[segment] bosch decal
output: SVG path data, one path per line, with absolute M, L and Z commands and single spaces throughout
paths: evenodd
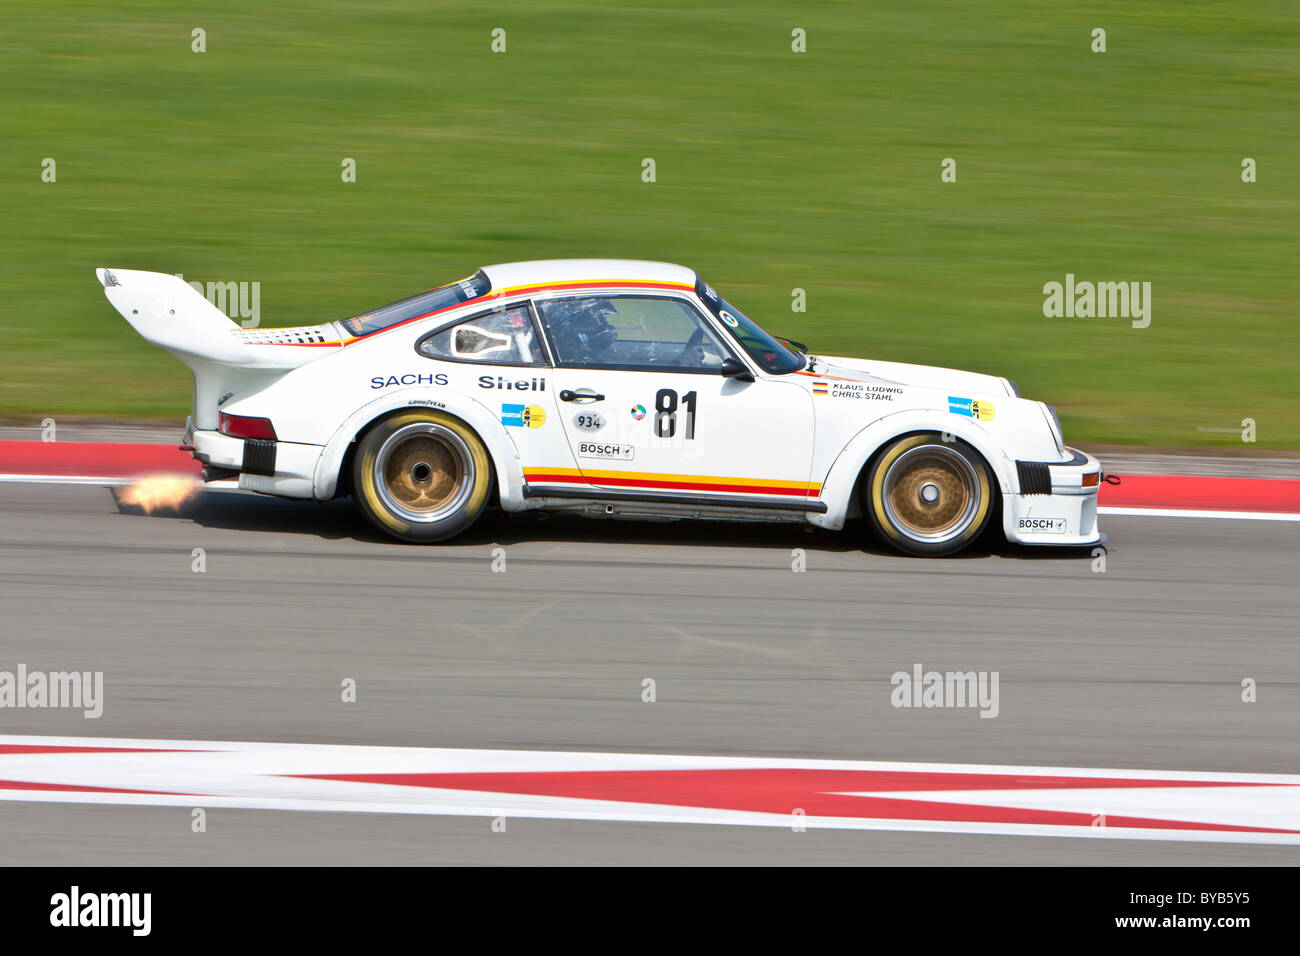
M 596 458 L 626 460 L 631 460 L 635 457 L 633 445 L 584 442 L 580 442 L 577 446 L 577 456 L 585 458 Z
M 1064 534 L 1067 529 L 1067 523 L 1065 518 L 1046 518 L 1022 517 L 1018 519 L 1018 530 L 1029 532 Z

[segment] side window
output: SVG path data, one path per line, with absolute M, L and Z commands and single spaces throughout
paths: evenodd
M 690 371 L 717 371 L 729 353 L 693 306 L 681 299 L 661 296 L 603 296 L 557 298 L 536 303 L 556 352 L 556 361 L 559 366 L 638 369 L 669 368 Z
M 455 361 L 507 365 L 545 365 L 545 360 L 527 306 L 522 304 L 478 315 L 449 328 L 426 336 L 419 341 L 415 349 L 425 357 Z

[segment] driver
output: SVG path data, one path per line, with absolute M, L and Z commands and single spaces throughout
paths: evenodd
M 609 298 L 592 298 L 564 302 L 565 314 L 556 321 L 547 321 L 552 329 L 560 359 L 567 362 L 592 362 L 607 352 L 617 339 L 618 332 L 605 317 L 618 314 L 618 310 Z

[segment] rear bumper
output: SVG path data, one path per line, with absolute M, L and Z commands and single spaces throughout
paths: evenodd
M 314 472 L 324 447 L 318 445 L 237 438 L 211 430 L 194 430 L 187 443 L 193 446 L 192 456 L 213 471 L 215 477 L 225 477 L 221 473 L 237 473 L 239 488 L 270 494 L 298 498 L 314 498 Z
M 1072 460 L 1063 463 L 1017 462 L 1018 490 L 1004 495 L 1003 522 L 1007 539 L 1021 544 L 1055 546 L 1085 546 L 1103 543 L 1103 537 L 1098 529 L 1097 510 L 1100 464 L 1095 458 L 1073 449 L 1066 449 L 1073 454 Z

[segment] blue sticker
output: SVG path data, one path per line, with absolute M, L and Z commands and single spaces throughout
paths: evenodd
M 501 410 L 501 422 L 508 427 L 527 427 L 531 429 L 539 428 L 545 424 L 547 416 L 544 409 L 538 405 L 503 404 Z
M 949 409 L 950 413 L 972 418 L 987 422 L 992 420 L 995 415 L 995 406 L 987 400 L 975 400 L 949 396 Z

